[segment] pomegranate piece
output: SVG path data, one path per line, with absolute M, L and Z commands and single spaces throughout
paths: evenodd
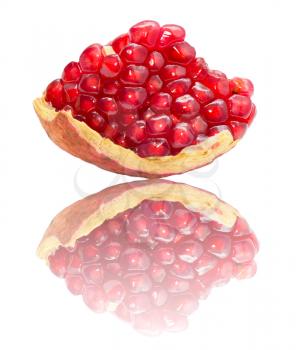
M 255 257 L 258 251 L 258 242 L 246 221 L 235 213 L 233 209 L 205 191 L 200 198 L 205 197 L 197 207 L 203 209 L 202 203 L 215 203 L 217 210 L 217 215 L 215 220 L 210 216 L 212 212 L 199 212 L 193 205 L 188 203 L 188 191 L 198 196 L 196 189 L 183 185 L 162 181 L 153 186 L 166 185 L 155 197 L 135 201 L 139 194 L 145 193 L 145 186 L 150 186 L 147 193 L 151 193 L 151 183 L 126 184 L 124 191 L 120 185 L 85 199 L 69 208 L 54 220 L 52 228 L 56 228 L 58 219 L 64 225 L 63 232 L 67 232 L 67 226 L 72 227 L 70 217 L 63 217 L 71 213 L 76 217 L 81 208 L 81 217 L 85 225 L 92 219 L 94 212 L 92 207 L 89 219 L 84 216 L 89 210 L 89 199 L 100 204 L 96 213 L 105 215 L 103 210 L 107 210 L 110 218 L 77 240 L 72 248 L 58 247 L 48 257 L 49 267 L 54 274 L 65 279 L 66 285 L 72 294 L 81 296 L 88 307 L 98 313 L 109 310 L 122 319 L 131 323 L 138 331 L 158 334 L 163 331 L 181 331 L 187 327 L 187 318 L 197 310 L 200 299 L 205 299 L 213 287 L 225 285 L 233 276 L 238 279 L 251 278 L 256 272 Z M 118 202 L 119 195 L 126 208 L 119 212 L 115 211 L 112 218 L 112 204 Z M 181 193 L 182 201 L 167 200 L 166 196 L 172 193 Z M 156 317 L 152 328 L 150 318 L 152 314 Z M 229 215 L 235 215 L 229 223 Z M 223 215 L 228 216 L 224 223 Z
M 185 39 L 185 29 L 173 23 L 161 26 L 156 22 L 147 20 L 134 24 L 127 33 L 120 35 L 107 45 L 93 44 L 86 48 L 81 54 L 78 62 L 72 61 L 65 66 L 60 79 L 56 79 L 47 86 L 44 96 L 48 109 L 52 107 L 57 111 L 70 111 L 76 120 L 84 123 L 103 137 L 108 138 L 121 147 L 128 148 L 142 158 L 151 157 L 176 156 L 184 148 L 205 142 L 207 138 L 217 136 L 222 131 L 227 131 L 233 143 L 242 138 L 256 113 L 255 105 L 250 101 L 255 87 L 249 79 L 237 77 L 230 79 L 221 71 L 209 69 L 205 60 L 197 56 L 194 48 Z M 112 153 L 117 149 L 123 156 L 125 149 L 111 148 L 100 153 L 100 148 L 95 150 L 96 154 L 90 157 L 85 150 L 77 150 L 79 144 L 86 142 L 88 147 L 92 148 L 92 140 L 77 130 L 82 140 L 73 145 L 73 138 L 67 142 L 67 131 L 62 135 L 56 136 L 61 130 L 53 130 L 47 124 L 46 113 L 40 117 L 46 120 L 43 124 L 54 141 L 81 158 L 92 158 L 94 163 L 110 170 L 132 174 L 148 176 L 149 166 L 144 165 L 145 171 L 139 170 L 141 159 L 138 165 L 126 164 L 124 156 L 123 165 Z M 160 132 L 154 130 L 153 119 L 148 126 L 149 131 L 139 138 L 137 134 L 138 128 L 129 129 L 132 123 L 146 121 L 153 115 L 157 116 L 166 114 L 166 128 Z M 191 167 L 186 164 L 192 164 L 192 159 L 180 163 L 181 170 L 155 170 L 158 174 L 150 177 L 180 173 L 185 166 L 185 171 L 207 164 L 207 159 L 202 162 L 198 160 Z M 178 141 L 179 126 L 172 133 L 172 128 L 179 124 L 189 123 L 191 127 L 182 143 Z M 104 123 L 99 116 L 89 117 L 91 112 L 99 113 L 103 117 Z M 221 152 L 216 150 L 215 158 L 226 150 L 220 143 Z M 184 158 L 190 157 L 199 147 L 194 147 Z M 120 124 L 114 133 L 114 122 Z M 164 164 L 159 159 L 159 168 Z M 154 134 L 162 136 L 154 138 Z

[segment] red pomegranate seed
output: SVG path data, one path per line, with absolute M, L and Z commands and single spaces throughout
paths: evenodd
M 230 89 L 229 82 L 226 76 L 222 73 L 218 71 L 213 71 L 213 70 L 208 72 L 207 76 L 203 79 L 203 83 L 208 87 L 213 90 L 214 94 L 215 92 L 218 97 L 220 97 L 224 98 L 229 96 L 230 94 Z
M 172 24 L 168 24 L 161 27 L 160 32 L 160 36 L 158 42 L 158 46 L 159 48 L 163 48 L 172 44 L 179 41 L 183 41 L 185 37 L 185 30 L 180 26 Z
M 256 273 L 257 269 L 257 266 L 255 262 L 253 260 L 252 262 L 243 264 L 238 264 L 234 266 L 233 271 L 233 276 L 238 279 L 240 280 L 249 278 L 253 277 Z
M 204 121 L 202 117 L 198 116 L 190 120 L 190 125 L 193 130 L 195 134 L 195 135 L 207 133 L 206 132 L 208 126 L 206 122 Z
M 105 260 L 111 261 L 116 260 L 119 258 L 121 251 L 121 246 L 119 242 L 111 242 L 104 246 L 102 254 Z
M 231 241 L 230 237 L 225 234 L 214 234 L 210 236 L 209 236 L 205 242 L 205 246 L 208 251 L 212 254 L 220 258 L 224 258 L 228 257 L 231 251 Z
M 128 63 L 140 64 L 144 63 L 148 55 L 148 51 L 146 47 L 133 43 L 130 44 L 125 46 L 124 46 L 121 52 L 120 51 L 120 56 L 123 62 Z
M 103 58 L 102 51 L 102 46 L 98 44 L 93 44 L 85 49 L 82 53 L 79 59 L 80 66 L 83 72 L 87 72 L 91 73 L 94 72 L 98 72 L 101 66 Z
M 163 247 L 158 247 L 154 250 L 153 255 L 153 260 L 157 263 L 161 264 L 162 265 L 172 265 L 175 260 L 175 254 L 174 249 L 170 247 L 162 246 Z
M 192 96 L 187 94 L 179 97 L 175 100 L 172 107 L 175 114 L 177 114 L 179 117 L 187 120 L 192 118 L 198 115 L 200 109 L 200 105 L 199 104 Z
M 195 224 L 197 220 L 195 215 L 190 211 L 185 209 L 177 209 L 172 216 L 171 219 L 172 224 L 179 230 L 184 234 L 188 234 L 191 233 L 191 230 Z
M 252 240 L 247 238 L 245 238 L 234 242 L 233 247 L 232 260 L 240 264 L 250 262 L 253 260 L 257 252 L 257 250 L 255 246 L 254 245 Z
M 157 310 L 153 310 L 151 311 L 145 312 L 135 316 L 133 321 L 133 325 L 136 330 L 141 333 L 145 335 L 154 336 L 158 335 L 163 331 L 165 326 L 163 320 L 161 313 Z
M 252 103 L 249 97 L 247 96 L 237 95 L 233 95 L 228 99 L 229 111 L 232 116 L 244 117 L 248 116 L 250 112 L 252 107 Z
M 160 32 L 160 27 L 158 23 L 154 21 L 142 21 L 130 28 L 129 32 L 130 38 L 133 43 L 135 43 L 143 45 L 148 48 L 153 48 L 155 45 L 158 39 Z
M 159 307 L 165 305 L 168 299 L 168 293 L 163 287 L 156 285 L 152 288 L 152 289 L 150 293 L 151 297 L 152 300 L 154 305 Z
M 114 122 L 110 122 L 112 123 L 106 125 L 105 129 L 103 130 L 102 134 L 105 138 L 114 139 L 118 136 L 119 131 L 119 127 L 118 123 Z
M 250 97 L 252 96 L 254 91 L 254 87 L 252 83 L 249 79 L 245 79 L 236 77 L 230 80 L 230 87 L 232 92 L 237 94 L 244 95 Z
M 232 132 L 233 136 L 235 140 L 242 138 L 246 131 L 248 126 L 247 125 L 246 123 L 235 121 L 231 121 L 230 124 L 230 128 Z
M 147 59 L 147 67 L 149 70 L 149 71 L 154 73 L 157 72 L 164 66 L 165 62 L 164 58 L 161 53 L 157 51 L 154 51 L 150 53 Z
M 177 42 L 171 45 L 165 49 L 165 55 L 169 63 L 185 65 L 188 65 L 194 58 L 196 53 L 194 48 L 186 42 L 182 41 L 183 42 Z
M 154 263 L 153 263 L 150 268 L 149 270 L 149 274 L 152 280 L 157 283 L 161 283 L 164 279 L 166 276 L 166 271 L 164 267 L 158 264 Z
M 83 278 L 79 275 L 67 275 L 65 278 L 66 284 L 68 289 L 71 293 L 75 295 L 79 295 L 82 294 L 84 286 L 84 282 Z
M 168 143 L 166 139 L 160 138 L 156 138 L 154 139 L 149 139 L 144 143 L 143 143 L 137 148 L 137 152 L 139 156 L 144 157 L 154 157 L 165 156 L 170 154 L 170 148 Z
M 149 277 L 146 273 L 130 273 L 124 277 L 124 283 L 127 287 L 132 293 L 139 293 L 146 292 L 150 290 L 152 286 L 152 283 Z
M 139 143 L 141 143 L 146 137 L 146 122 L 141 120 L 137 121 L 136 121 L 132 124 L 131 124 L 127 130 L 127 137 L 132 141 L 138 144 Z
M 83 262 L 94 262 L 98 260 L 99 260 L 100 256 L 98 248 L 94 245 L 90 245 L 84 246 L 84 245 L 78 248 L 78 249 L 80 257 L 81 258 Z
M 104 291 L 106 296 L 106 301 L 112 305 L 116 305 L 120 304 L 123 300 L 126 294 L 126 291 L 123 285 L 120 281 L 116 280 L 110 280 L 106 282 L 105 282 L 103 286 Z
M 147 96 L 146 90 L 144 88 L 140 87 L 124 87 L 119 90 L 118 96 L 119 102 L 123 108 L 128 110 L 137 108 L 143 104 Z
M 187 78 L 181 78 L 183 79 L 178 79 L 171 82 L 167 84 L 167 88 L 169 93 L 170 93 L 173 98 L 176 98 L 187 93 L 191 85 L 191 80 Z
M 179 65 L 167 65 L 165 66 L 164 66 L 160 73 L 162 80 L 169 82 L 167 81 L 171 81 L 177 79 L 182 78 L 186 76 L 186 69 L 183 67 Z
M 61 247 L 52 255 L 48 258 L 51 271 L 57 276 L 60 277 L 64 277 L 66 273 L 69 262 L 69 253 L 66 249 Z
M 227 106 L 224 100 L 220 99 L 217 99 L 203 107 L 203 116 L 208 122 L 219 123 L 225 122 L 228 118 L 228 113 Z
M 117 54 L 119 54 L 122 50 L 125 47 L 129 44 L 130 40 L 129 35 L 127 34 L 123 34 L 114 39 L 112 43 L 112 47 Z
M 80 65 L 76 62 L 70 62 L 70 63 L 66 65 L 62 74 L 62 79 L 65 83 L 68 82 L 77 82 L 79 79 L 81 74 L 81 70 Z
M 127 270 L 133 271 L 134 270 L 146 270 L 149 268 L 150 264 L 150 260 L 148 256 L 143 250 L 135 248 L 127 248 L 129 249 L 125 250 L 121 256 L 121 263 L 123 267 Z
M 120 85 L 118 81 L 114 81 L 110 80 L 112 81 L 104 81 L 103 87 L 103 93 L 107 95 L 116 95 L 119 89 Z
M 134 65 L 128 65 L 122 72 L 120 81 L 124 84 L 129 85 L 143 85 L 147 79 L 149 74 L 149 73 L 148 69 L 144 66 Z
M 47 86 L 45 96 L 46 101 L 50 102 L 54 108 L 58 109 L 62 109 L 65 105 L 65 97 L 62 80 L 58 79 L 53 81 Z
M 108 55 L 103 58 L 102 67 L 101 65 L 100 73 L 103 77 L 108 78 L 113 78 L 117 76 L 118 76 L 121 71 L 122 67 L 122 63 L 120 57 L 116 54 L 111 54 L 113 55 Z
M 151 219 L 167 219 L 171 217 L 173 210 L 173 204 L 167 201 L 162 201 L 158 200 L 156 201 L 147 201 L 142 204 L 143 210 L 145 213 L 145 215 Z
M 148 132 L 152 135 L 159 135 L 164 134 L 168 132 L 172 126 L 172 122 L 169 116 L 165 115 L 157 115 L 149 118 L 147 121 Z
M 168 93 L 160 92 L 156 94 L 154 94 L 151 98 L 151 106 L 150 104 L 151 109 L 157 113 L 169 112 L 170 108 L 172 102 L 172 98 Z
M 252 106 L 250 113 L 247 118 L 246 120 L 249 126 L 250 124 L 251 126 L 251 122 L 252 123 L 254 118 L 256 115 L 256 107 L 253 103 Z
M 112 116 L 117 114 L 118 112 L 118 108 L 117 104 L 114 99 L 115 98 L 109 97 L 103 97 L 98 100 L 98 104 L 97 104 L 100 111 L 109 116 Z
M 64 91 L 65 101 L 71 105 L 75 104 L 76 101 L 79 94 L 79 93 L 78 89 L 77 84 L 73 83 L 68 83 L 64 85 Z
M 192 144 L 194 137 L 194 133 L 191 127 L 188 123 L 179 123 L 175 125 L 175 126 L 172 130 L 170 136 L 170 142 L 173 148 L 183 148 Z
M 84 266 L 83 271 L 83 275 L 85 279 L 88 283 L 95 284 L 99 284 L 103 282 L 104 276 L 104 271 L 101 265 L 99 264 L 90 264 L 92 265 L 88 265 Z
M 83 295 L 83 299 L 85 303 L 89 308 L 98 313 L 101 313 L 105 311 L 105 304 L 106 300 L 104 292 L 101 287 L 97 286 L 90 285 L 85 288 L 84 289 L 82 295 Z
M 203 105 L 208 103 L 214 100 L 215 96 L 213 92 L 208 88 L 204 85 L 198 82 L 196 82 L 193 86 L 191 90 L 192 95 L 193 95 L 198 102 Z
M 149 296 L 146 294 L 143 293 L 139 294 L 132 294 L 126 297 L 125 301 L 124 302 L 126 306 L 131 313 L 135 315 L 137 314 L 141 314 L 151 309 L 151 302 Z
M 195 262 L 194 267 L 195 270 L 199 276 L 202 276 L 208 272 L 214 269 L 218 265 L 218 261 L 216 257 L 210 254 L 206 253 L 205 253 Z
M 79 90 L 82 92 L 98 94 L 100 92 L 101 82 L 99 75 L 95 74 L 84 74 L 83 76 L 82 74 L 79 84 Z
M 90 111 L 94 110 L 97 106 L 97 101 L 95 97 L 87 95 L 80 94 L 77 99 L 75 105 L 75 109 L 76 111 L 85 115 L 89 113 Z
M 208 73 L 208 67 L 204 59 L 202 58 L 195 58 L 186 68 L 187 73 L 189 77 L 190 78 L 194 81 L 203 81 L 206 77 Z
M 163 85 L 163 83 L 159 76 L 157 75 L 151 75 L 146 84 L 146 89 L 149 95 L 155 94 L 156 93 L 160 91 Z
M 152 223 L 151 229 L 152 235 L 154 240 L 167 243 L 172 242 L 175 238 L 175 230 L 170 226 L 158 222 L 153 224 Z
M 192 240 L 189 240 L 185 242 L 181 242 L 177 250 L 178 257 L 182 260 L 188 263 L 192 263 L 199 259 L 203 252 L 203 248 L 201 244 L 197 242 Z
M 181 295 L 172 295 L 170 298 L 169 302 L 169 306 L 168 306 L 170 310 L 173 310 L 184 316 L 188 316 L 198 309 L 198 301 L 196 297 L 192 294 L 187 292 Z
M 130 125 L 134 122 L 138 120 L 139 116 L 138 115 L 135 111 L 127 111 L 118 114 L 117 119 L 118 123 L 125 127 L 129 126 Z
M 184 279 L 190 280 L 194 279 L 195 275 L 192 267 L 191 264 L 188 263 L 179 259 L 176 259 L 176 260 L 172 265 L 169 270 L 170 273 L 175 276 Z
M 95 111 L 91 111 L 87 116 L 86 121 L 87 124 L 93 129 L 99 132 L 100 132 L 105 128 L 106 124 L 105 120 L 99 113 Z
M 190 286 L 190 284 L 188 280 L 185 280 L 181 278 L 175 277 L 177 276 L 168 275 L 165 280 L 164 283 L 166 288 L 168 292 L 173 293 L 183 293 L 189 290 Z

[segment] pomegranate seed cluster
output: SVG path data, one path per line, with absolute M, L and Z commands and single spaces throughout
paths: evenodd
M 186 328 L 188 316 L 197 309 L 199 300 L 206 298 L 212 287 L 223 285 L 233 277 L 240 279 L 252 277 L 256 271 L 254 257 L 258 250 L 258 242 L 245 220 L 239 217 L 232 228 L 227 228 L 195 212 L 191 211 L 178 202 L 144 200 L 138 207 L 126 211 L 105 222 L 84 237 L 80 238 L 73 249 L 61 247 L 49 258 L 50 268 L 55 275 L 65 279 L 68 289 L 75 295 L 81 295 L 86 305 L 96 312 L 112 311 L 122 319 L 131 323 L 135 329 L 146 334 L 154 335 L 164 331 L 180 331 Z
M 160 25 L 154 21 L 143 21 L 131 27 L 128 33 L 119 36 L 106 47 L 94 43 L 83 51 L 78 62 L 70 62 L 65 68 L 61 78 L 49 83 L 44 98 L 58 110 L 71 109 L 74 117 L 83 122 L 106 138 L 121 146 L 132 150 L 142 157 L 158 157 L 178 154 L 183 148 L 193 145 L 223 130 L 230 130 L 235 139 L 240 139 L 255 116 L 256 110 L 250 98 L 253 92 L 253 86 L 250 80 L 236 77 L 230 80 L 223 72 L 209 69 L 204 59 L 196 56 L 195 49 L 185 40 L 185 30 L 177 25 Z

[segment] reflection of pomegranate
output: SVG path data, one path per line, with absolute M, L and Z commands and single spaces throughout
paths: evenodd
M 167 25 L 160 27 L 158 23 L 153 21 L 144 21 L 133 26 L 128 33 L 118 37 L 108 46 L 93 44 L 83 51 L 78 62 L 71 62 L 67 64 L 60 79 L 55 80 L 49 84 L 42 98 L 35 100 L 34 105 L 42 124 L 53 141 L 72 154 L 108 170 L 137 176 L 158 177 L 185 172 L 205 165 L 234 146 L 244 134 L 255 115 L 255 107 L 250 98 L 253 92 L 253 85 L 248 79 L 234 78 L 229 80 L 223 72 L 209 69 L 204 59 L 196 56 L 195 49 L 186 42 L 184 29 L 176 25 Z
M 93 310 L 97 312 L 111 311 L 132 324 L 136 329 L 147 334 L 157 334 L 164 330 L 171 331 L 182 331 L 187 325 L 187 316 L 197 309 L 199 300 L 206 298 L 212 287 L 223 285 L 233 277 L 240 279 L 252 277 L 257 269 L 253 260 L 258 250 L 257 240 L 244 219 L 240 217 L 237 211 L 211 194 L 187 185 L 158 180 L 159 181 L 143 181 L 115 186 L 73 204 L 58 214 L 49 227 L 39 247 L 39 256 L 47 260 L 53 273 L 65 279 L 68 289 L 75 295 L 82 295 L 84 302 Z

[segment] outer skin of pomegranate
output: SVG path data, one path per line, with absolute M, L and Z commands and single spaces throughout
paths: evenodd
M 258 251 L 258 241 L 247 223 L 236 210 L 212 194 L 187 185 L 163 180 L 137 181 L 136 182 L 114 186 L 77 202 L 65 209 L 53 219 L 38 249 L 39 256 L 48 261 L 51 271 L 60 278 L 64 278 L 68 289 L 73 295 L 81 295 L 86 305 L 98 314 L 109 310 L 122 319 L 131 323 L 136 330 L 149 335 L 157 335 L 165 330 L 170 332 L 183 331 L 187 326 L 187 317 L 197 309 L 199 300 L 206 299 L 212 288 L 228 283 L 232 277 L 243 279 L 252 277 L 256 271 L 256 264 L 254 258 Z

